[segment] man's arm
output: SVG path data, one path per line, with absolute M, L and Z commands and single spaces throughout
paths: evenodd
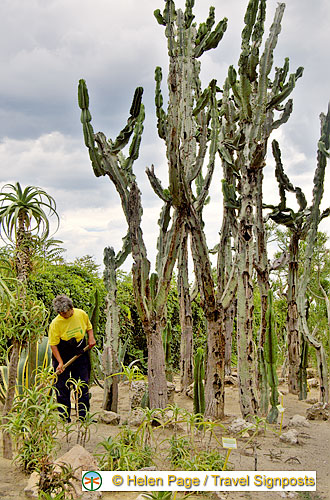
M 63 371 L 63 361 L 59 352 L 57 345 L 52 345 L 51 347 L 50 345 L 53 354 L 57 361 L 58 361 L 58 365 L 56 369 L 56 370 L 58 373 L 62 373 Z
M 88 344 L 90 349 L 91 349 L 96 345 L 96 341 L 93 333 L 93 329 L 89 329 L 91 330 L 87 330 L 88 340 Z

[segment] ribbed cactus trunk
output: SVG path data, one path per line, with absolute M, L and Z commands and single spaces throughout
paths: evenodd
M 298 319 L 297 301 L 298 275 L 299 242 L 300 236 L 296 231 L 292 231 L 290 236 L 289 253 L 288 276 L 288 280 L 287 303 L 288 307 L 287 314 L 287 331 L 288 353 L 288 389 L 291 394 L 299 394 L 299 382 L 300 350 L 300 337 Z
M 214 29 L 215 17 L 214 10 L 211 6 L 208 20 L 197 28 L 192 22 L 194 18 L 192 11 L 194 0 L 186 0 L 185 13 L 180 9 L 176 10 L 173 0 L 166 0 L 164 11 L 156 10 L 155 15 L 158 22 L 165 27 L 165 33 L 168 43 L 169 66 L 168 85 L 168 108 L 166 113 L 162 106 L 163 100 L 161 93 L 161 68 L 156 68 L 156 108 L 159 136 L 165 141 L 169 168 L 169 188 L 171 196 L 171 202 L 179 213 L 184 213 L 191 237 L 191 244 L 195 271 L 207 323 L 209 349 L 207 363 L 208 370 L 205 384 L 206 415 L 212 418 L 222 418 L 224 414 L 224 335 L 217 307 L 215 286 L 204 233 L 201 212 L 207 197 L 210 182 L 213 174 L 219 131 L 215 81 L 202 93 L 199 76 L 200 66 L 198 59 L 204 52 L 217 46 L 226 28 L 226 19 L 218 23 Z M 204 180 L 201 172 L 208 148 L 209 144 L 209 162 Z M 197 196 L 193 191 L 192 184 L 197 181 Z
M 102 357 L 102 364 L 104 376 L 104 383 L 103 402 L 102 407 L 104 410 L 117 412 L 118 406 L 118 375 L 113 375 L 121 370 L 118 361 L 119 339 L 120 326 L 119 323 L 119 307 L 117 301 L 117 287 L 116 270 L 115 253 L 113 248 L 108 247 L 104 249 L 104 263 L 105 267 L 104 274 L 104 281 L 107 292 L 106 322 L 105 333 Z
M 183 392 L 188 388 L 193 381 L 193 335 L 192 312 L 191 299 L 189 285 L 188 262 L 188 232 L 185 230 L 183 237 L 178 259 L 178 275 L 177 284 L 179 304 L 180 325 L 181 329 L 180 358 L 180 387 Z
M 273 292 L 270 290 L 268 294 L 268 305 L 266 315 L 266 320 L 267 324 L 266 329 L 266 335 L 264 345 L 265 359 L 267 370 L 267 376 L 270 388 L 270 398 L 271 408 L 267 416 L 267 422 L 272 423 L 276 423 L 278 415 L 278 411 L 277 407 L 279 403 L 278 398 L 278 380 L 276 371 L 277 353 L 278 344 L 277 343 L 277 337 L 275 329 L 275 322 L 273 306 Z
M 239 215 L 238 234 L 238 275 L 237 298 L 237 338 L 238 360 L 238 376 L 240 391 L 240 407 L 243 418 L 256 414 L 258 409 L 258 402 L 256 393 L 255 376 L 255 351 L 253 337 L 254 301 L 253 267 L 255 251 L 253 232 L 255 222 L 254 203 L 256 192 L 256 172 L 251 169 L 245 164 L 241 169 L 242 180 L 241 207 Z
M 302 75 L 302 67 L 287 79 L 289 66 L 286 58 L 283 68 L 276 68 L 273 82 L 270 78 L 273 62 L 273 55 L 281 28 L 281 22 L 285 6 L 281 2 L 277 7 L 271 27 L 261 55 L 259 55 L 263 37 L 266 11 L 266 0 L 250 0 L 244 20 L 245 24 L 242 34 L 241 52 L 237 71 L 230 65 L 224 91 L 224 96 L 229 84 L 231 89 L 231 101 L 227 97 L 223 104 L 222 125 L 233 134 L 228 141 L 228 134 L 223 135 L 219 149 L 222 160 L 231 163 L 235 172 L 240 174 L 237 189 L 239 196 L 237 201 L 232 197 L 238 216 L 237 268 L 238 272 L 237 301 L 238 366 L 240 389 L 240 404 L 243 417 L 255 414 L 258 408 L 255 384 L 255 352 L 253 340 L 253 321 L 254 309 L 253 300 L 254 276 L 257 271 L 262 307 L 262 320 L 259 344 L 259 351 L 263 349 L 268 282 L 268 268 L 264 229 L 262 219 L 262 181 L 268 142 L 271 132 L 287 121 L 292 111 L 292 100 L 282 104 L 292 91 L 298 78 Z M 262 373 L 265 374 L 263 353 L 259 352 L 259 366 L 263 366 Z M 274 114 L 279 110 L 282 114 L 275 121 Z M 236 154 L 235 158 L 230 154 L 234 150 Z M 261 387 L 265 386 L 265 375 Z

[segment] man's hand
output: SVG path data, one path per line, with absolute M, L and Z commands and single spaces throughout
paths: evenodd
M 63 365 L 63 361 L 59 362 L 59 363 L 56 369 L 56 373 L 62 373 L 64 370 Z
M 93 332 L 93 330 L 92 329 L 87 331 L 88 337 L 88 344 L 90 349 L 91 349 L 96 345 L 96 341 Z

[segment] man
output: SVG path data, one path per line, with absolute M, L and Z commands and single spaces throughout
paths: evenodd
M 91 323 L 86 313 L 81 309 L 74 308 L 72 300 L 65 295 L 59 295 L 53 301 L 53 307 L 58 314 L 55 319 L 51 322 L 49 330 L 49 343 L 51 347 L 53 366 L 58 375 L 57 381 L 55 385 L 57 390 L 57 402 L 65 406 L 66 410 L 60 410 L 66 420 L 70 422 L 71 403 L 70 398 L 70 389 L 67 382 L 70 377 L 83 382 L 81 390 L 78 400 L 78 411 L 80 420 L 84 419 L 89 408 L 89 397 L 88 386 L 90 370 L 89 354 L 85 352 L 63 371 L 63 365 L 74 356 L 81 353 L 86 345 L 85 334 L 87 332 L 89 349 L 93 348 L 96 344 Z

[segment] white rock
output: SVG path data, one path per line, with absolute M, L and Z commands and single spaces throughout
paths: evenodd
M 120 422 L 121 417 L 120 416 L 118 413 L 112 411 L 102 410 L 102 411 L 98 418 L 99 422 L 111 425 L 118 425 Z
M 298 414 L 296 414 L 290 419 L 288 423 L 288 427 L 310 427 L 310 423 L 308 421 L 305 417 Z
M 232 422 L 229 427 L 229 431 L 230 431 L 235 434 L 236 434 L 244 430 L 246 431 L 253 428 L 253 425 L 250 423 L 239 417 Z
M 299 444 L 298 439 L 298 433 L 296 429 L 290 429 L 290 430 L 280 436 L 280 440 L 287 443 L 292 444 L 292 445 Z

